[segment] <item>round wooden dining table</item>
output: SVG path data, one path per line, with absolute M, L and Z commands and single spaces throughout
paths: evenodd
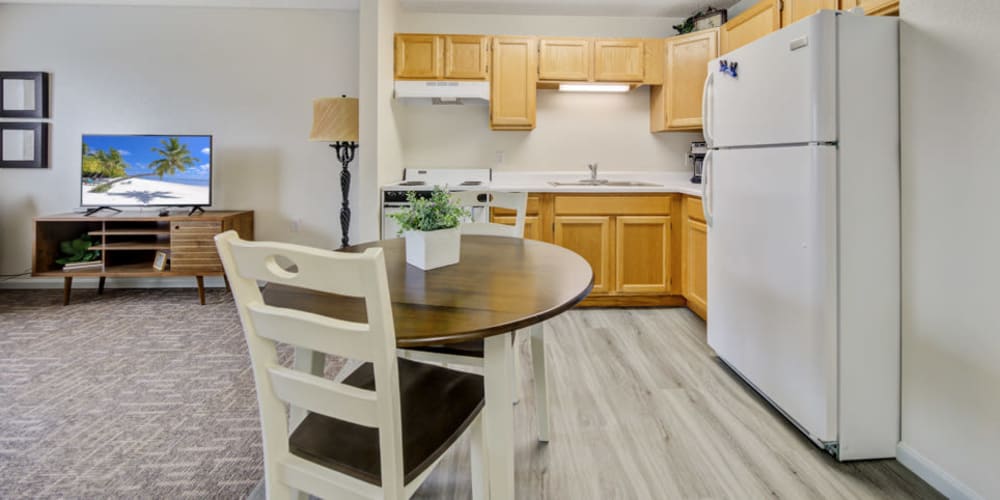
M 485 388 L 485 431 L 486 461 L 490 499 L 514 499 L 514 480 L 512 360 L 512 331 L 531 327 L 533 339 L 544 335 L 540 323 L 573 307 L 589 294 L 593 286 L 593 272 L 588 262 L 579 255 L 565 248 L 538 241 L 492 236 L 468 236 L 462 236 L 460 263 L 427 271 L 406 263 L 404 239 L 383 240 L 344 248 L 339 251 L 360 252 L 376 247 L 383 249 L 389 284 L 397 346 L 403 348 L 464 343 L 481 340 L 483 344 L 483 372 Z M 265 302 L 275 306 L 292 308 L 351 321 L 366 322 L 364 300 L 272 284 L 264 289 Z M 296 368 L 322 374 L 323 354 L 296 349 Z

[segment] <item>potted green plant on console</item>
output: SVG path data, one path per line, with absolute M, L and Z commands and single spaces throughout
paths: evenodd
M 460 231 L 459 226 L 463 217 L 468 217 L 470 212 L 459 206 L 441 187 L 435 187 L 429 198 L 418 198 L 415 192 L 409 192 L 407 196 L 408 208 L 390 215 L 400 226 L 400 233 L 405 239 L 407 263 L 424 270 L 429 270 L 458 263 L 460 255 Z

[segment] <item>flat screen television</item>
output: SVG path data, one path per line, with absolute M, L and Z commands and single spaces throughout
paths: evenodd
M 212 135 L 84 135 L 82 139 L 81 182 L 81 207 L 94 207 L 206 206 L 211 204 L 212 168 Z

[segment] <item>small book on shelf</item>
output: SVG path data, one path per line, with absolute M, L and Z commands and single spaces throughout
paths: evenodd
M 76 271 L 81 270 L 100 269 L 103 265 L 102 261 L 89 261 L 85 262 L 78 262 L 68 263 L 63 266 L 63 271 Z

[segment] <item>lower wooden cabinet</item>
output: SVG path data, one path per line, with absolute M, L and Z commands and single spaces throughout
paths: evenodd
M 616 218 L 615 233 L 615 291 L 630 293 L 653 293 L 664 294 L 671 291 L 671 218 L 667 216 L 620 216 Z
M 591 265 L 594 275 L 594 285 L 591 294 L 607 294 L 613 290 L 614 282 L 612 262 L 614 249 L 612 242 L 612 216 L 563 216 L 555 215 L 554 220 L 554 236 L 553 243 L 571 250 L 582 256 Z
M 704 319 L 707 319 L 707 251 L 708 245 L 707 230 L 702 211 L 702 204 L 699 198 L 686 196 L 682 228 L 683 249 L 682 270 L 682 292 L 690 309 Z
M 562 246 L 579 254 L 590 264 L 594 273 L 594 287 L 582 306 L 614 307 L 665 306 L 687 306 L 704 319 L 707 309 L 707 234 L 699 198 L 677 194 L 567 194 L 531 193 L 528 199 L 525 223 L 525 237 Z M 492 222 L 513 225 L 516 218 L 512 211 L 495 208 L 491 215 Z

